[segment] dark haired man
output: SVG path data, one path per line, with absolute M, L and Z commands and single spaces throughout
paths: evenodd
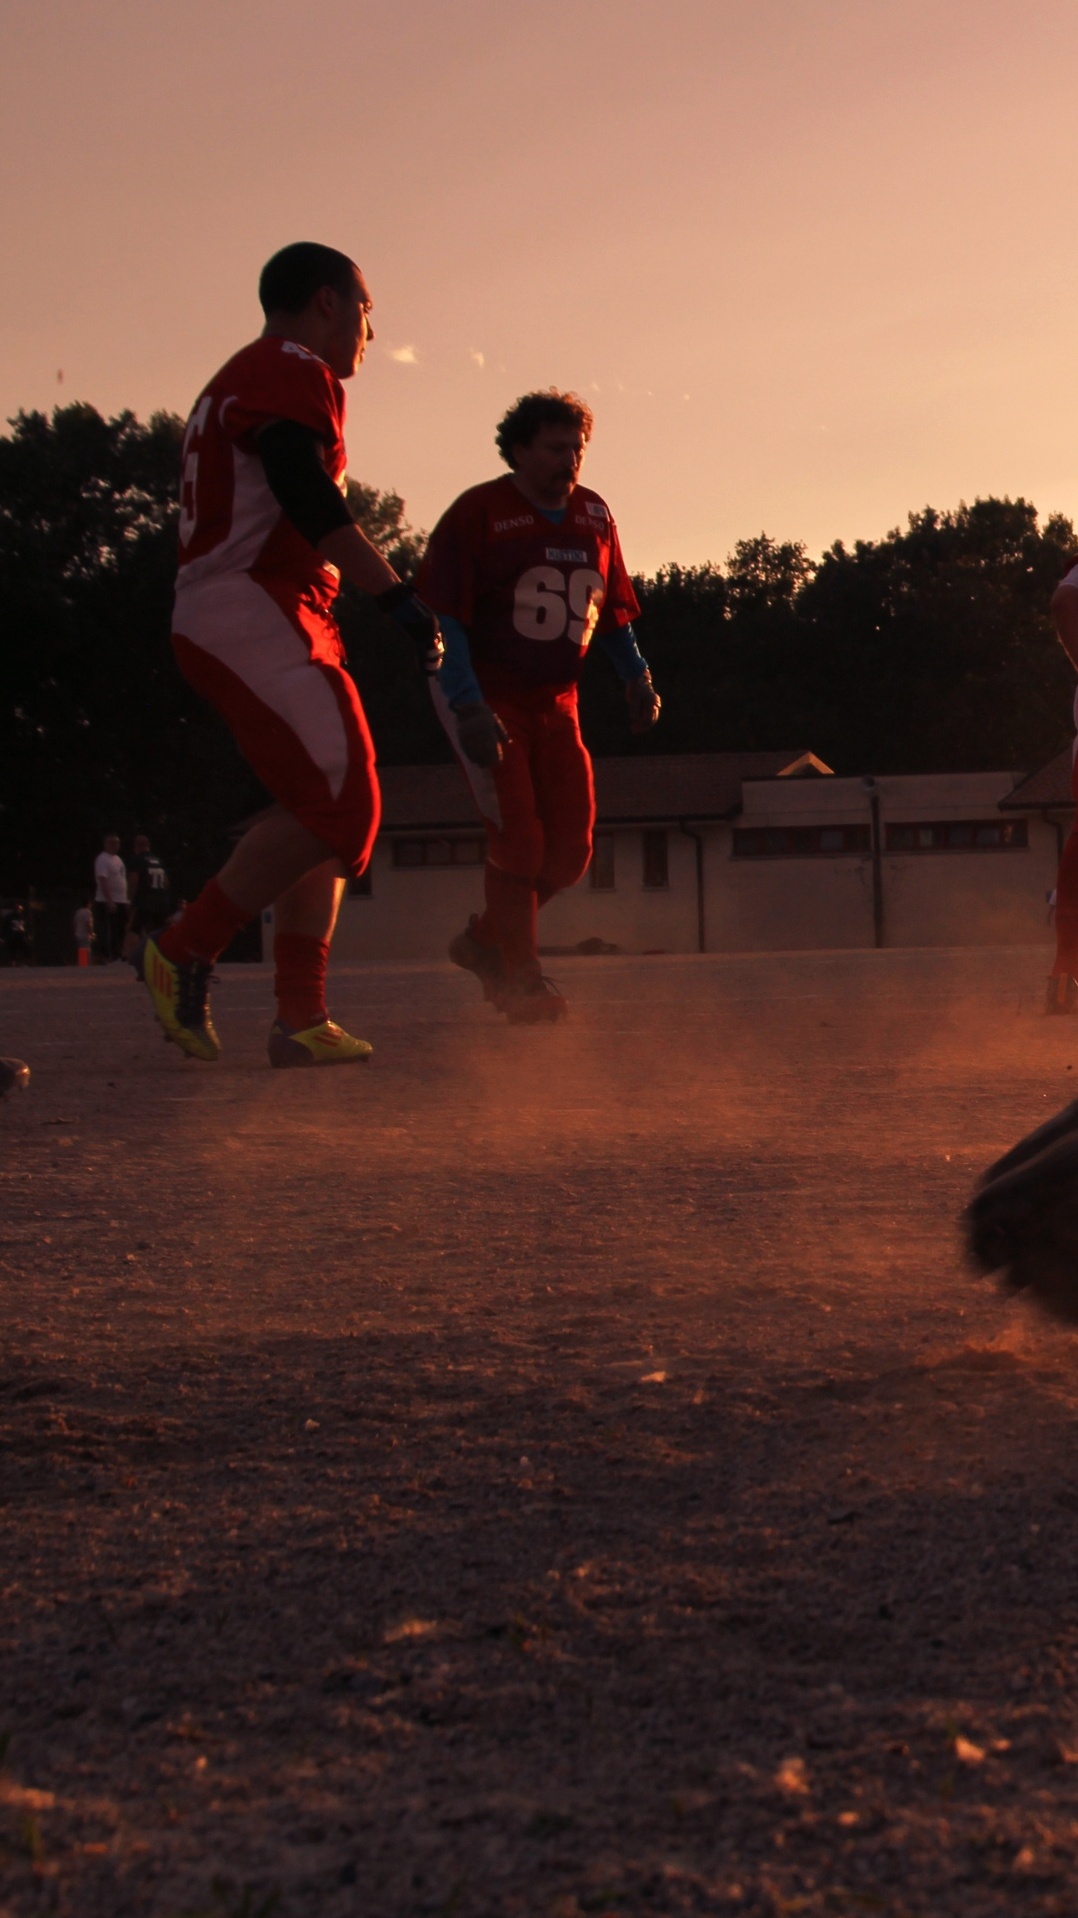
M 225 364 L 200 395 L 186 428 L 182 462 L 179 571 L 173 629 L 174 652 L 187 679 L 225 718 L 245 758 L 276 802 L 255 820 L 222 868 L 175 922 L 145 941 L 140 966 L 165 1034 L 195 1059 L 214 1060 L 220 1049 L 207 1006 L 211 965 L 244 924 L 274 904 L 277 1009 L 268 1047 L 273 1066 L 331 1065 L 365 1059 L 372 1049 L 330 1021 L 325 1004 L 325 968 L 346 874 L 363 873 L 377 829 L 380 806 L 372 742 L 330 609 L 342 576 L 375 599 L 417 646 L 427 672 L 437 671 L 442 651 L 437 622 L 355 524 L 345 502 L 344 391 L 373 335 L 370 297 L 363 276 L 347 255 L 304 242 L 275 254 L 261 274 L 264 333 Z
M 592 637 L 607 651 L 624 684 L 632 731 L 645 732 L 658 720 L 660 703 L 630 624 L 638 606 L 609 510 L 599 496 L 579 484 L 580 469 L 593 424 L 591 411 L 576 395 L 551 391 L 527 394 L 510 409 L 497 429 L 496 444 L 511 473 L 467 491 L 449 508 L 432 534 L 420 576 L 420 589 L 439 616 L 446 642 L 446 665 L 434 690 L 435 704 L 465 770 L 487 829 L 485 908 L 449 946 L 453 962 L 476 973 L 489 1000 L 514 1023 L 543 1023 L 565 1016 L 566 1001 L 541 974 L 537 949 L 537 911 L 547 899 L 579 880 L 590 860 L 595 807 L 591 762 L 579 733 L 576 684 Z
M 134 839 L 132 856 L 127 867 L 129 906 L 127 929 L 127 937 L 158 933 L 166 926 L 172 910 L 171 893 L 169 877 L 160 860 L 152 850 L 149 837 L 141 832 Z

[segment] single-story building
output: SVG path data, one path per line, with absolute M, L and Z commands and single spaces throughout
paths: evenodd
M 584 880 L 543 909 L 542 946 L 552 952 L 613 947 L 626 952 L 793 950 L 880 945 L 1039 944 L 1051 938 L 1049 897 L 1071 811 L 1069 753 L 1030 776 L 1011 771 L 840 778 L 809 750 L 602 759 L 596 762 L 597 826 L 594 858 Z M 337 957 L 406 960 L 436 959 L 482 901 L 483 833 L 461 772 L 452 765 L 382 768 L 383 823 L 370 868 L 345 899 L 334 947 Z

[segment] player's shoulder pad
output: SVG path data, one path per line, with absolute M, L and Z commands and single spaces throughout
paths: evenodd
M 445 510 L 442 516 L 442 520 L 467 518 L 481 520 L 485 517 L 489 507 L 496 504 L 503 483 L 501 477 L 479 483 L 466 489 L 455 498 Z M 521 502 L 524 510 L 528 510 L 525 502 Z
M 465 502 L 483 504 L 501 497 L 506 493 L 507 481 L 511 486 L 511 477 L 506 473 L 477 484 L 467 489 L 459 495 L 457 503 Z M 522 498 L 513 487 L 510 499 Z
M 608 525 L 613 524 L 613 516 L 605 501 L 596 493 L 589 488 L 578 484 L 574 491 L 574 501 L 583 507 L 588 516 L 597 522 Z
M 300 343 L 277 336 L 262 336 L 237 358 L 243 358 L 248 354 L 264 364 L 283 364 L 281 368 L 323 379 L 334 390 L 341 385 L 336 375 L 325 361 Z

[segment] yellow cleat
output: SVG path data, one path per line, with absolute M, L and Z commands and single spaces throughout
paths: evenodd
M 149 990 L 155 1013 L 167 1039 L 175 1043 L 190 1056 L 208 1062 L 216 1061 L 220 1052 L 220 1045 L 209 1013 L 208 988 L 212 975 L 212 966 L 204 961 L 172 962 L 163 955 L 152 937 L 147 937 L 135 960 L 136 971 Z
M 364 1040 L 353 1037 L 329 1018 L 310 1028 L 294 1031 L 278 1020 L 271 1029 L 268 1044 L 270 1064 L 277 1068 L 339 1065 L 366 1062 L 372 1055 L 373 1047 Z

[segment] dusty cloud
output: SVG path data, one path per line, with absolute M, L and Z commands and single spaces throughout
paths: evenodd
M 389 356 L 394 362 L 404 365 L 418 365 L 418 355 L 413 345 L 405 345 L 389 351 Z
M 485 367 L 485 356 L 483 352 L 477 349 L 471 349 L 470 353 L 470 357 L 474 365 L 480 370 Z

